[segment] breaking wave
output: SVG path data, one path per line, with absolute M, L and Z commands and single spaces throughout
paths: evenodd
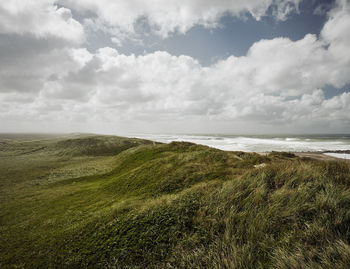
M 220 135 L 204 135 L 182 134 L 144 134 L 132 136 L 136 137 L 165 143 L 169 143 L 173 141 L 185 141 L 205 145 L 223 150 L 232 151 L 261 152 L 279 151 L 294 152 L 305 152 L 350 150 L 350 135 L 325 135 L 315 136 L 317 135 L 303 136 L 252 136 Z

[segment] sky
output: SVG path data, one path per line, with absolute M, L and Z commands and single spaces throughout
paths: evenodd
M 244 134 L 295 133 L 350 133 L 350 0 L 186 0 L 99 0 L 0 0 L 0 132 L 87 132 L 115 134 L 160 133 L 221 133 Z

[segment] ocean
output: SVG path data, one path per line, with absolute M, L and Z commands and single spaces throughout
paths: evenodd
M 263 152 L 279 151 L 288 152 L 308 152 L 331 151 L 350 151 L 350 134 L 326 135 L 238 135 L 216 134 L 145 134 L 139 134 L 131 136 L 165 143 L 169 143 L 172 141 L 186 141 L 209 146 L 215 148 L 228 151 Z

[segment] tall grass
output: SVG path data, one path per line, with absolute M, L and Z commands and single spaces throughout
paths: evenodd
M 302 159 L 290 154 L 273 153 L 268 156 L 238 152 L 226 152 L 189 143 L 174 143 L 163 145 L 140 141 L 128 149 L 119 148 L 119 154 L 112 154 L 117 146 L 101 141 L 103 137 L 96 138 L 98 142 L 90 138 L 84 141 L 72 139 L 67 141 L 36 142 L 30 146 L 21 142 L 8 142 L 7 154 L 2 155 L 4 162 L 0 165 L 1 177 L 1 209 L 0 266 L 6 268 L 22 267 L 33 268 L 207 268 L 348 268 L 350 264 L 350 164 L 343 162 L 324 162 L 308 159 Z M 133 141 L 124 143 L 119 141 L 118 145 L 133 145 Z M 25 154 L 28 150 L 40 148 L 45 148 Z M 19 164 L 22 160 L 22 165 L 14 167 L 11 163 Z M 102 167 L 94 171 L 90 166 Z M 85 143 L 91 145 L 84 151 Z M 263 162 L 266 166 L 254 166 Z

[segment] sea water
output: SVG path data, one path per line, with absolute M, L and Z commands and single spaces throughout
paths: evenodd
M 281 151 L 286 152 L 306 152 L 329 151 L 341 151 L 350 150 L 350 134 L 340 135 L 238 135 L 216 134 L 210 134 L 206 135 L 202 134 L 139 134 L 137 135 L 132 135 L 132 137 L 142 138 L 165 143 L 169 143 L 173 141 L 185 141 L 205 145 L 223 150 L 232 151 L 259 152 Z M 349 154 L 339 153 L 345 158 L 350 158 Z
M 350 154 L 342 153 L 323 153 L 326 155 L 334 157 L 343 159 L 350 160 Z

